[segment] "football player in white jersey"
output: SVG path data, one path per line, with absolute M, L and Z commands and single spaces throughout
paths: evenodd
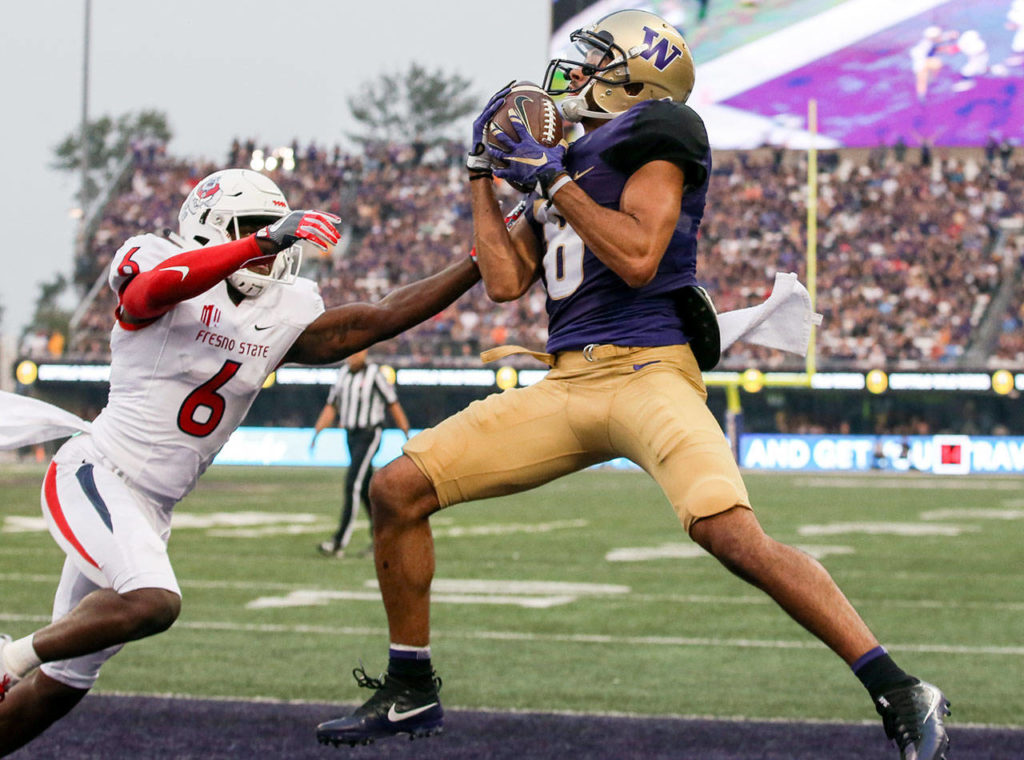
M 268 375 L 282 363 L 329 364 L 421 322 L 443 309 L 480 279 L 476 266 L 468 257 L 423 280 L 399 288 L 375 304 L 353 303 L 325 310 L 315 282 L 297 276 L 303 245 L 328 249 L 338 242 L 340 218 L 316 211 L 291 211 L 280 189 L 269 178 L 250 170 L 230 169 L 211 174 L 194 188 L 180 209 L 178 234 L 132 236 L 112 260 L 108 284 L 119 296 L 112 336 L 109 401 L 90 427 L 61 446 L 46 472 L 41 501 L 50 531 L 67 556 L 54 601 L 53 623 L 17 640 L 0 636 L 0 756 L 24 745 L 73 708 L 93 686 L 102 664 L 128 642 L 165 631 L 179 615 L 181 594 L 166 549 L 173 506 L 187 494 L 244 417 Z

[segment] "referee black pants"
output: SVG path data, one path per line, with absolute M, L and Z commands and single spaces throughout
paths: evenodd
M 349 544 L 359 503 L 363 505 L 370 516 L 369 485 L 373 470 L 371 463 L 379 448 L 382 435 L 382 428 L 349 429 L 346 431 L 350 456 L 350 464 L 346 475 L 344 497 L 339 526 L 333 538 L 336 547 L 343 549 Z

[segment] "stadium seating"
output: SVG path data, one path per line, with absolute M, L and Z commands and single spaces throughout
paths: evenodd
M 1024 245 L 1019 240 L 1007 246 L 1006 258 L 1016 263 L 1017 277 L 1006 307 L 1003 311 L 999 323 L 998 335 L 995 346 L 988 361 L 988 367 L 995 368 L 1019 369 L 1024 367 L 1024 279 L 1018 275 L 1024 268 Z
M 821 157 L 818 192 L 817 309 L 826 316 L 816 342 L 819 369 L 961 368 L 978 327 L 985 319 L 999 320 L 989 365 L 1024 367 L 1024 342 L 1020 246 L 1003 229 L 1024 218 L 1024 166 L 987 163 L 981 151 L 937 156 L 925 164 L 909 152 L 902 160 L 874 151 Z M 319 281 L 327 304 L 378 298 L 395 287 L 430 273 L 471 246 L 471 217 L 462 161 L 464 146 L 453 142 L 433 146 L 384 144 L 356 153 L 293 144 L 294 169 L 268 172 L 287 194 L 293 207 L 317 207 L 337 213 L 349 224 L 340 251 L 313 263 L 307 273 Z M 699 273 L 721 312 L 762 302 L 776 271 L 794 271 L 806 282 L 806 154 L 765 150 L 718 154 L 702 234 Z M 506 342 L 541 348 L 547 336 L 543 294 L 539 286 L 513 304 L 492 304 L 479 285 L 444 313 L 377 349 L 378 356 L 397 366 L 476 366 L 478 350 Z M 198 179 L 218 167 L 209 163 L 185 160 L 157 151 L 137 158 L 130 180 L 108 207 L 74 272 L 74 283 L 84 294 L 98 281 L 121 240 L 139 231 L 176 228 L 177 205 Z M 114 300 L 108 288 L 96 288 L 97 295 L 70 337 L 66 357 L 89 361 L 105 361 Z M 738 344 L 725 355 L 721 368 L 800 368 L 803 359 Z M 257 148 L 252 140 L 232 144 L 227 158 L 232 165 L 248 165 Z M 1006 314 L 990 314 L 988 306 L 1001 287 L 1017 288 Z M 519 196 L 506 186 L 500 195 L 510 207 Z

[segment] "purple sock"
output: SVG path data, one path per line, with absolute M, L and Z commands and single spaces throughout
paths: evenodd
M 857 659 L 851 666 L 854 673 L 866 688 L 873 699 L 895 688 L 916 683 L 917 679 L 909 675 L 896 665 L 883 647 L 877 646 Z

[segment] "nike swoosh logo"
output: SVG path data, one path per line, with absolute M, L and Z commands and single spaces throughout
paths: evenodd
M 181 273 L 182 280 L 184 280 L 189 273 L 190 269 L 188 266 L 170 266 L 162 268 L 165 271 L 176 271 Z
M 511 156 L 506 159 L 509 161 L 513 161 L 533 166 L 543 166 L 547 163 L 547 159 L 545 157 L 531 158 Z
M 432 701 L 431 703 L 403 712 L 399 712 L 393 703 L 390 707 L 387 715 L 389 722 L 400 722 L 420 714 L 430 709 L 438 703 Z
M 526 126 L 527 130 L 532 131 L 530 128 L 529 119 L 523 104 L 526 102 L 532 102 L 531 96 L 521 95 L 515 98 L 514 106 L 522 123 Z
M 591 171 L 596 167 L 591 166 L 586 169 L 575 173 L 573 177 L 573 181 L 577 181 L 582 177 Z
M 634 364 L 633 367 L 634 371 L 637 371 L 643 368 L 660 362 L 662 360 L 654 360 L 639 364 Z
M 265 329 L 269 329 L 274 325 L 264 326 L 254 325 L 254 329 L 258 331 L 267 330 Z

